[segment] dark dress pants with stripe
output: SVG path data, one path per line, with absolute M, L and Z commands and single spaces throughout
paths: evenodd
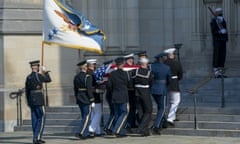
M 129 111 L 129 104 L 127 103 L 113 103 L 114 113 L 114 124 L 115 124 L 112 131 L 113 131 L 113 133 L 121 135 L 123 135 L 123 129 L 126 123 L 127 118 Z
M 79 104 L 79 106 L 81 113 L 82 118 L 80 124 L 79 130 L 79 134 L 83 137 L 85 137 L 89 136 L 89 127 L 91 119 L 90 120 L 91 116 L 91 105 L 87 104 Z
M 32 125 L 33 137 L 33 141 L 41 140 L 42 138 L 43 133 L 45 124 L 46 116 L 45 111 L 45 107 L 43 106 L 33 106 L 29 107 L 31 108 L 31 113 Z

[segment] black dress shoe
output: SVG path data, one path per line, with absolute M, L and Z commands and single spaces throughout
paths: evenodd
M 175 127 L 174 123 L 173 122 L 169 122 L 168 120 L 168 127 L 173 127 L 171 128 Z
M 115 134 L 117 138 L 123 138 L 128 136 L 124 134 Z
M 152 133 L 156 135 L 161 135 L 160 130 L 159 128 L 152 128 Z
M 42 144 L 38 141 L 33 141 L 33 144 Z
M 90 132 L 89 135 L 89 137 L 95 137 L 95 133 L 94 132 Z
M 95 134 L 95 137 L 100 137 L 104 136 L 104 133 L 100 133 L 102 134 Z
M 180 121 L 180 120 L 176 118 L 174 121 Z
M 40 139 L 40 140 L 37 141 L 42 144 L 47 142 L 45 142 L 45 141 Z
M 126 129 L 128 133 L 133 133 L 132 129 L 129 127 L 124 128 Z
M 104 129 L 104 130 L 107 136 L 108 135 L 113 135 L 113 134 L 112 130 L 108 129 Z
M 150 132 L 143 132 L 139 133 L 141 137 L 145 137 L 150 136 Z

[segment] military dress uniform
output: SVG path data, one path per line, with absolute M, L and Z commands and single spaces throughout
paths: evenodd
M 176 60 L 171 58 L 167 58 L 167 59 L 164 63 L 170 67 L 172 75 L 172 81 L 169 83 L 168 90 L 169 103 L 170 103 L 168 115 L 167 121 L 170 122 L 170 123 L 172 126 L 175 119 L 176 121 L 176 115 L 177 109 L 181 100 L 180 95 L 180 91 L 179 82 L 182 78 L 183 76 L 183 72 L 182 67 L 180 63 L 181 62 L 176 61 Z M 172 49 L 165 50 L 166 53 L 172 53 L 176 50 L 174 48 Z
M 51 82 L 51 80 L 50 76 L 48 72 L 43 72 L 41 75 L 40 73 L 36 71 L 32 71 L 32 73 L 31 74 L 27 76 L 25 84 L 25 90 L 28 106 L 30 107 L 31 113 L 32 124 L 33 136 L 33 143 L 37 144 L 44 143 L 45 143 L 42 139 L 42 137 L 44 129 L 46 116 L 45 111 L 45 103 L 43 91 L 43 83 L 46 82 Z M 39 62 L 41 61 L 36 60 L 38 61 L 34 61 L 30 62 L 31 67 L 36 66 L 40 67 L 39 66 Z
M 87 64 L 90 65 L 94 65 L 95 68 L 93 69 L 88 69 L 86 73 L 92 76 L 92 80 L 93 92 L 95 106 L 92 108 L 91 121 L 90 125 L 89 126 L 89 131 L 91 136 L 101 136 L 101 127 L 102 109 L 102 95 L 104 91 L 102 87 L 103 85 L 97 83 L 97 81 L 94 74 L 94 71 L 96 67 L 96 59 L 89 59 L 88 61 L 87 59 Z
M 212 19 L 210 24 L 211 28 L 211 30 L 213 41 L 213 67 L 216 77 L 217 77 L 223 73 L 223 69 L 225 65 L 226 55 L 226 44 L 228 40 L 228 38 L 227 25 L 225 20 L 222 15 L 222 9 L 220 8 L 218 8 L 214 11 L 218 13 L 218 15 Z
M 129 131 L 127 132 L 132 132 L 131 129 L 131 128 L 135 128 L 137 127 L 136 124 L 136 104 L 135 93 L 132 79 L 130 79 L 129 84 L 128 90 L 129 102 L 130 109 L 129 112 L 126 124 L 126 129 Z M 125 61 L 132 60 L 133 63 L 131 64 L 130 64 L 126 62 L 124 66 L 127 67 L 129 67 L 134 66 L 134 55 L 133 53 L 125 56 L 124 55 Z M 131 71 L 127 71 L 130 78 L 133 74 L 132 75 L 133 71 L 133 70 L 129 70 Z
M 153 129 L 154 133 L 159 134 L 160 134 L 159 130 L 162 128 L 163 124 L 163 120 L 165 113 L 166 108 L 167 86 L 168 84 L 171 80 L 171 74 L 170 67 L 162 63 L 162 62 L 157 61 L 151 65 L 151 69 L 153 76 L 154 74 L 154 79 L 152 84 L 151 91 L 152 95 L 154 99 L 157 104 L 157 115 L 153 125 Z M 164 56 L 164 54 L 160 54 L 154 57 L 157 59 L 158 60 Z
M 125 135 L 124 134 L 123 129 L 125 125 L 129 111 L 129 102 L 128 91 L 129 77 L 126 71 L 123 71 L 123 69 L 119 69 L 118 67 L 118 69 L 112 72 L 111 73 L 107 84 L 107 88 L 111 90 L 112 94 L 112 103 L 114 111 L 114 125 L 112 129 L 113 134 L 120 137 Z M 124 58 L 120 57 L 122 58 L 117 58 L 115 61 L 117 65 L 123 65 L 124 61 Z
M 141 117 L 140 123 L 138 127 L 137 132 L 143 136 L 149 136 L 150 134 L 149 129 L 149 125 L 151 121 L 152 111 L 152 103 L 150 89 L 153 78 L 153 76 L 150 70 L 146 68 L 138 68 L 133 72 L 134 74 L 133 81 L 135 89 L 135 94 L 138 100 L 138 104 L 142 106 L 138 107 L 138 108 L 142 108 L 143 114 L 142 119 Z
M 106 88 L 106 93 L 105 97 L 109 107 L 110 113 L 109 112 L 109 117 L 105 125 L 104 124 L 104 129 L 103 129 L 106 133 L 107 134 L 112 134 L 112 128 L 114 124 L 114 110 L 112 102 L 112 93 L 110 89 L 108 88 Z M 113 62 L 113 60 L 110 60 L 106 61 L 102 64 L 105 66 L 106 66 L 110 67 Z
M 80 109 L 82 118 L 80 123 L 79 132 L 79 137 L 82 139 L 88 138 L 90 136 L 89 133 L 89 129 L 92 107 L 92 103 L 94 103 L 93 89 L 92 86 L 92 76 L 81 70 L 74 78 L 74 91 L 76 99 L 76 103 L 77 103 Z M 86 61 L 85 61 L 78 63 L 78 66 L 81 66 L 86 64 Z

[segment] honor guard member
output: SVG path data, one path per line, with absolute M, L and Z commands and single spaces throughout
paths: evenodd
M 137 132 L 138 133 L 142 136 L 150 136 L 149 125 L 151 121 L 152 111 L 152 103 L 150 89 L 153 78 L 153 76 L 151 72 L 148 68 L 148 59 L 144 58 L 141 58 L 139 62 L 141 63 L 140 68 L 134 70 L 134 78 L 133 76 L 135 91 L 136 92 L 135 94 L 138 100 L 138 104 L 140 104 L 143 112 L 143 115 L 140 121 L 140 123 L 138 127 Z
M 112 129 L 114 136 L 119 137 L 125 136 L 123 129 L 125 125 L 129 111 L 129 106 L 128 101 L 129 103 L 128 91 L 129 77 L 127 72 L 125 71 L 123 71 L 124 62 L 124 58 L 122 57 L 120 57 L 115 59 L 115 62 L 117 66 L 117 70 L 114 71 L 110 73 L 110 74 L 107 86 L 111 91 L 112 93 L 112 103 L 114 110 L 114 125 Z
M 143 111 L 140 111 L 144 108 L 141 108 L 141 105 L 137 103 L 136 106 L 136 110 L 137 108 L 136 113 L 136 119 L 138 123 L 138 125 L 141 121 L 141 119 L 143 115 Z M 139 61 L 140 61 L 141 58 L 148 58 L 147 53 L 146 51 L 139 51 L 141 52 L 137 52 L 136 54 L 138 57 L 138 61 L 137 65 L 141 66 L 139 65 L 141 65 Z M 150 70 L 149 66 L 148 67 Z
M 101 95 L 104 91 L 100 88 L 101 85 L 97 83 L 96 79 L 94 75 L 94 72 L 96 69 L 97 60 L 95 59 L 88 59 L 87 62 L 87 69 L 88 67 L 87 74 L 88 74 L 92 76 L 93 94 L 95 102 L 95 106 L 92 110 L 91 118 L 91 122 L 89 127 L 89 131 L 91 136 L 101 136 L 101 126 L 102 108 L 102 99 Z
M 76 65 L 80 67 L 80 71 L 74 78 L 74 91 L 76 99 L 76 103 L 77 103 L 80 109 L 82 118 L 80 124 L 78 137 L 82 139 L 90 138 L 91 137 L 89 133 L 90 118 L 92 109 L 95 105 L 94 100 L 92 82 L 92 76 L 88 74 L 87 73 L 87 65 L 86 61 L 83 61 L 79 63 Z
M 46 142 L 42 140 L 42 136 L 44 128 L 46 115 L 45 114 L 45 106 L 43 90 L 43 83 L 46 82 L 51 82 L 51 79 L 49 74 L 43 66 L 40 67 L 40 62 L 38 59 L 37 61 L 33 61 L 29 62 L 31 66 L 32 72 L 27 76 L 25 84 L 25 89 L 28 106 L 30 107 L 31 113 L 32 124 L 33 136 L 33 144 L 39 144 L 44 143 Z
M 171 48 L 164 51 L 164 52 L 168 54 L 168 57 L 164 64 L 166 64 L 170 67 L 172 75 L 172 80 L 169 84 L 168 88 L 169 106 L 168 116 L 167 121 L 170 126 L 174 126 L 174 122 L 176 119 L 176 115 L 177 109 L 179 105 L 180 101 L 180 93 L 179 82 L 182 78 L 183 76 L 183 72 L 182 67 L 180 63 L 180 62 L 177 61 L 176 62 L 174 53 L 176 49 L 175 48 Z
M 147 52 L 145 51 L 141 51 L 135 54 L 138 55 L 138 61 L 142 58 L 147 58 L 148 56 L 147 57 Z
M 112 101 L 112 95 L 111 90 L 107 88 L 106 91 L 106 99 L 110 110 L 109 117 L 105 125 L 103 130 L 105 131 L 107 135 L 113 134 L 112 133 L 112 128 L 114 124 L 113 125 L 114 119 L 114 111 Z M 110 67 L 113 62 L 113 60 L 110 60 L 106 61 L 102 64 L 105 66 L 106 66 Z
M 223 17 L 223 12 L 222 8 L 217 8 L 215 11 L 215 16 L 212 20 L 210 24 L 211 28 L 212 35 L 213 41 L 213 68 L 215 75 L 217 78 L 222 76 L 224 72 L 224 68 L 226 57 L 226 44 L 228 40 L 228 35 L 226 22 L 224 18 Z
M 153 134 L 160 134 L 160 129 L 163 127 L 165 114 L 166 104 L 167 90 L 167 86 L 168 84 L 171 80 L 171 72 L 170 67 L 166 65 L 163 63 L 163 59 L 164 55 L 167 55 L 164 53 L 158 54 L 160 55 L 155 56 L 156 62 L 151 65 L 151 70 L 154 77 L 153 84 L 152 82 L 151 92 L 154 99 L 157 105 L 157 115 L 152 128 L 153 132 Z
M 126 127 L 125 127 L 128 131 L 128 132 L 132 133 L 132 132 L 131 128 L 135 128 L 137 127 L 136 124 L 136 106 L 135 93 L 133 85 L 133 82 L 131 78 L 130 81 L 128 92 L 129 100 L 130 109 L 129 114 L 127 120 Z M 132 52 L 131 54 L 124 56 L 125 60 L 126 63 L 125 63 L 124 67 L 129 67 L 134 66 L 134 55 Z M 127 71 L 130 77 L 133 75 L 133 70 L 129 70 L 131 71 Z

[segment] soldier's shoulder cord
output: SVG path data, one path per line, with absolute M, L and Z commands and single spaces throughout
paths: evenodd
M 88 78 L 92 75 L 88 74 L 86 74 L 85 77 L 85 87 L 87 87 L 87 78 Z
M 41 82 L 39 78 L 39 76 L 37 72 L 36 71 L 35 75 L 38 82 Z

